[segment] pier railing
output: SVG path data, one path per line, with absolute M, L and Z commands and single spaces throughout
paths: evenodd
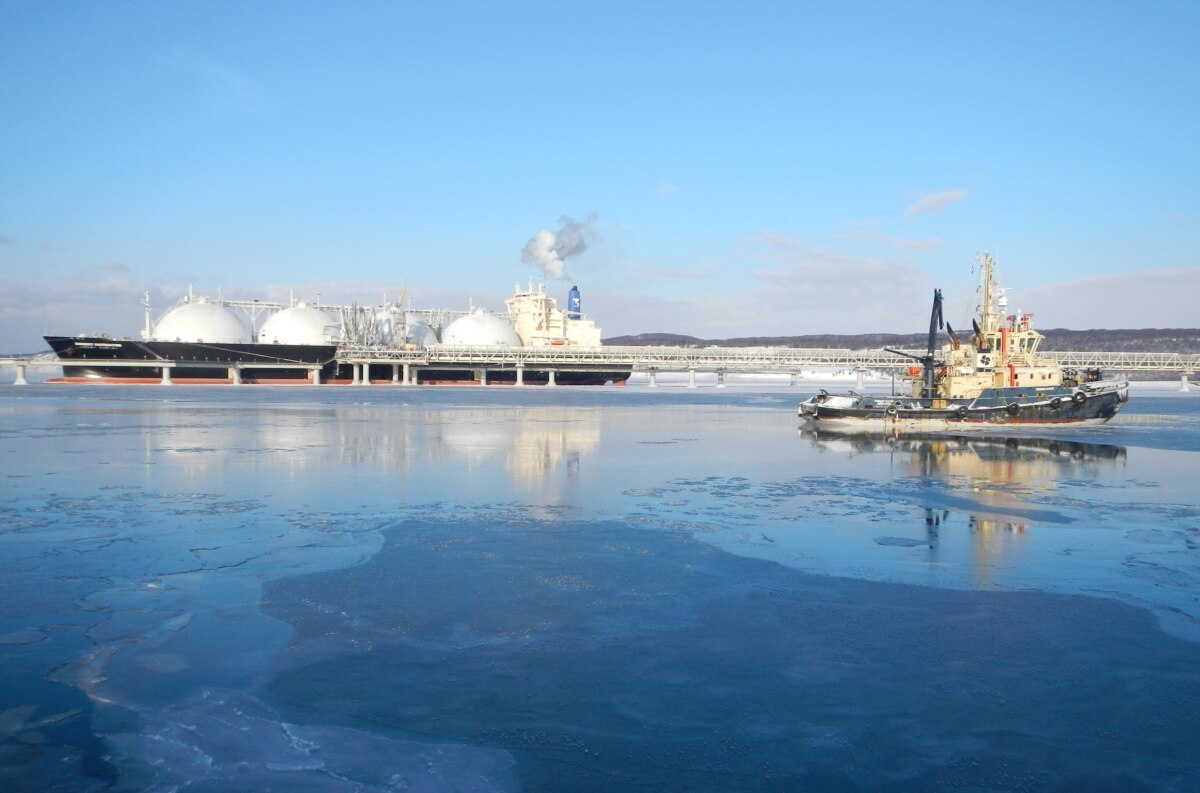
M 547 366 L 626 369 L 633 371 L 680 371 L 788 373 L 814 369 L 837 369 L 891 371 L 906 369 L 914 364 L 913 360 L 887 351 L 814 348 L 654 347 L 645 346 L 561 347 L 523 347 L 436 345 L 413 350 L 347 346 L 338 351 L 338 362 L 356 364 L 382 364 L 393 363 L 440 367 Z M 1042 357 L 1069 368 L 1099 368 L 1106 371 L 1156 371 L 1183 374 L 1200 370 L 1200 354 L 1137 352 L 1043 352 Z M 923 355 L 924 350 L 903 350 L 913 355 Z
M 815 370 L 898 372 L 915 365 L 912 359 L 885 350 L 761 347 L 757 348 L 620 346 L 584 347 L 552 346 L 526 347 L 438 345 L 414 349 L 346 344 L 337 351 L 336 362 L 357 367 L 392 364 L 408 371 L 414 368 L 453 369 L 514 369 L 578 371 L 626 371 L 642 373 L 675 372 L 793 374 Z M 1200 354 L 1153 352 L 1085 352 L 1051 351 L 1039 353 L 1044 358 L 1068 368 L 1096 368 L 1108 372 L 1160 372 L 1189 377 L 1200 370 Z M 169 369 L 185 370 L 197 366 L 214 366 L 212 362 L 156 360 L 86 360 L 86 365 L 98 367 L 150 367 L 163 369 L 164 381 L 169 381 Z M 59 367 L 63 362 L 47 354 L 0 358 L 0 365 L 14 366 L 17 371 L 15 382 L 23 384 L 26 367 Z M 243 369 L 264 368 L 266 364 L 247 362 L 229 367 L 236 373 Z M 313 365 L 278 363 L 271 367 L 315 369 Z M 923 350 L 904 350 L 913 355 L 922 355 Z M 69 363 L 84 364 L 84 358 Z

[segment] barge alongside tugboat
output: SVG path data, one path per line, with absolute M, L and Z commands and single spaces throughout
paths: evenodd
M 1048 425 L 1097 425 L 1109 421 L 1128 398 L 1128 381 L 1103 378 L 1099 370 L 1068 370 L 1037 355 L 1043 336 L 1031 326 L 1031 314 L 1007 315 L 1007 298 L 994 282 L 994 260 L 986 252 L 979 257 L 981 273 L 979 315 L 969 339 L 962 342 L 943 320 L 941 290 L 935 290 L 926 355 L 920 356 L 895 350 L 887 350 L 919 362 L 908 370 L 909 394 L 876 396 L 857 393 L 833 394 L 824 390 L 799 404 L 798 415 L 815 427 L 843 431 L 899 433 L 987 430 L 997 428 L 1041 427 Z M 937 332 L 945 326 L 951 342 L 937 349 Z

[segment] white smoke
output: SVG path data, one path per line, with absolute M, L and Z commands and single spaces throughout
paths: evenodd
M 560 229 L 556 232 L 543 228 L 536 233 L 525 246 L 522 253 L 522 261 L 535 264 L 548 276 L 557 280 L 569 280 L 565 259 L 586 249 L 585 232 L 589 230 L 591 218 L 581 223 L 567 216 L 559 218 Z

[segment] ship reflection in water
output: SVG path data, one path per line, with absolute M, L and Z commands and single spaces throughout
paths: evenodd
M 582 459 L 596 448 L 601 438 L 600 412 L 581 408 L 521 407 L 501 411 L 478 408 L 437 409 L 413 408 L 398 411 L 391 406 L 357 406 L 332 408 L 305 408 L 270 414 L 260 422 L 247 424 L 216 421 L 194 407 L 159 410 L 143 414 L 145 445 L 141 452 L 147 465 L 165 453 L 189 481 L 199 483 L 222 472 L 233 459 L 260 471 L 262 485 L 286 471 L 293 482 L 307 481 L 315 471 L 332 466 L 364 469 L 383 479 L 397 496 L 434 497 L 455 481 L 464 486 L 481 480 L 492 481 L 498 468 L 506 472 L 513 495 L 531 499 L 530 509 L 536 514 L 563 502 L 565 489 L 577 483 Z M 429 476 L 439 480 L 438 488 L 424 485 Z M 481 494 L 494 494 L 494 487 L 479 488 Z M 455 492 L 456 497 L 470 498 L 471 492 Z
M 1127 450 L 1122 446 L 1023 436 L 936 435 L 891 437 L 802 429 L 799 435 L 821 450 L 848 455 L 884 454 L 892 456 L 892 476 L 918 480 L 931 488 L 936 504 L 924 505 L 924 535 L 922 539 L 887 537 L 875 540 L 881 545 L 928 546 L 930 563 L 939 563 L 944 533 L 964 528 L 969 537 L 973 584 L 989 585 L 988 572 L 999 567 L 1010 567 L 1023 560 L 1031 523 L 1054 524 L 1062 520 L 1038 504 L 1049 500 L 1062 481 L 1093 479 L 1099 469 L 1124 467 Z

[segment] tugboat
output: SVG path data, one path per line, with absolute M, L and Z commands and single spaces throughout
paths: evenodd
M 1031 314 L 1007 315 L 1007 296 L 994 283 L 995 260 L 987 253 L 980 255 L 979 317 L 968 340 L 960 340 L 951 327 L 943 322 L 941 289 L 935 289 L 925 356 L 892 349 L 885 350 L 920 363 L 907 369 L 908 395 L 870 396 L 853 391 L 836 395 L 823 390 L 799 404 L 798 415 L 815 427 L 848 431 L 897 433 L 963 431 L 1059 425 L 1099 425 L 1111 419 L 1128 399 L 1128 381 L 1103 378 L 1100 370 L 1071 370 L 1037 355 L 1043 336 L 1031 327 Z M 951 342 L 937 349 L 937 333 L 944 326 Z

